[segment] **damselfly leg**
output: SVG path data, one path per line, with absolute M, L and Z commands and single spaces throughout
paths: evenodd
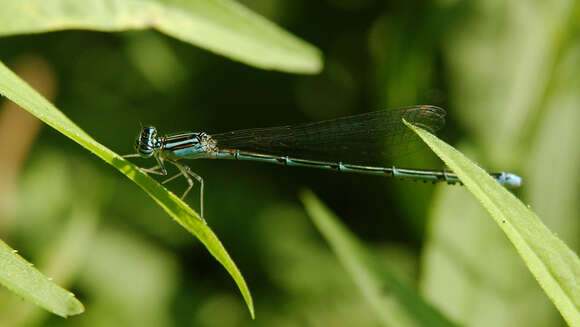
M 205 223 L 204 216 L 204 182 L 202 177 L 195 173 L 187 166 L 179 163 L 175 161 L 171 161 L 167 160 L 174 165 L 179 169 L 180 173 L 177 174 L 163 181 L 162 184 L 165 184 L 181 176 L 185 178 L 189 186 L 185 191 L 181 197 L 182 201 L 192 188 L 194 184 L 192 177 L 198 181 L 200 185 L 200 206 L 201 216 Z
M 180 172 L 173 176 L 161 182 L 165 184 L 169 182 L 182 176 L 187 180 L 188 186 L 187 188 L 180 198 L 181 198 L 183 201 L 192 188 L 194 184 L 192 177 L 198 181 L 200 185 L 200 208 L 201 218 L 205 224 L 206 222 L 204 216 L 204 182 L 202 177 L 194 172 L 187 166 L 171 160 L 166 160 L 176 166 Z M 158 164 L 150 168 L 139 168 L 142 172 L 149 173 L 163 176 L 167 176 L 167 172 L 163 164 L 164 160 L 155 156 L 156 161 L 157 160 Z M 141 157 L 137 154 L 129 154 L 127 155 L 123 155 L 124 158 Z

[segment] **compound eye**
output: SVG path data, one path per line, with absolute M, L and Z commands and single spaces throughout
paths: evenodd
M 154 152 L 152 148 L 150 147 L 144 146 L 140 146 L 138 149 L 138 154 L 142 157 L 147 158 L 152 156 Z
M 146 158 L 151 157 L 154 153 L 158 142 L 157 137 L 157 132 L 155 128 L 151 126 L 147 126 L 142 128 L 141 134 L 137 138 L 135 144 L 136 150 L 139 155 Z
M 145 143 L 143 143 L 141 137 L 136 138 L 135 147 L 137 153 L 140 156 L 145 158 L 150 157 L 153 155 L 153 148 L 148 145 Z
M 152 126 L 144 126 L 142 130 L 142 136 L 147 138 L 148 139 L 152 139 L 156 138 L 157 134 L 156 128 Z

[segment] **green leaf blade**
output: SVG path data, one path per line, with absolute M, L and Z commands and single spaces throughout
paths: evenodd
M 225 268 L 236 283 L 244 299 L 253 319 L 254 316 L 253 301 L 248 287 L 241 273 L 215 234 L 189 206 L 135 166 L 101 144 L 95 140 L 71 121 L 59 110 L 0 62 L 0 94 L 8 98 L 47 124 L 79 144 L 109 164 L 113 166 L 138 185 L 150 196 L 177 222 L 200 240 L 208 250 Z
M 65 0 L 44 1 L 40 0 L 10 1 L 3 5 L 3 9 L 0 13 L 0 36 L 35 33 L 41 33 L 71 29 L 81 29 L 103 31 L 121 31 L 137 29 L 153 28 L 170 36 L 195 45 L 237 61 L 260 68 L 294 73 L 311 74 L 318 73 L 322 68 L 322 56 L 319 49 L 287 32 L 278 26 L 234 1 L 228 0 L 137 0 L 114 1 L 94 0 L 85 1 Z
M 325 238 L 336 255 L 355 282 L 382 323 L 387 326 L 457 326 L 437 310 L 430 304 L 424 301 L 415 289 L 403 282 L 392 272 L 366 249 L 361 242 L 342 225 L 333 213 L 321 203 L 311 191 L 302 191 L 300 196 L 308 214 L 320 232 Z M 391 296 L 393 301 L 388 301 Z
M 407 126 L 417 133 L 430 148 L 454 171 L 467 188 L 483 205 L 514 246 L 530 271 L 567 322 L 573 326 L 580 325 L 580 261 L 577 255 L 549 230 L 534 213 L 511 193 L 503 187 L 484 170 L 476 165 L 455 149 L 426 131 L 405 122 Z
M 31 264 L 25 260 L 6 244 L 0 240 L 0 283 L 13 292 L 25 299 L 53 313 L 65 318 L 72 315 L 76 315 L 84 312 L 84 306 L 79 300 L 75 298 L 74 294 L 64 289 L 45 276 Z

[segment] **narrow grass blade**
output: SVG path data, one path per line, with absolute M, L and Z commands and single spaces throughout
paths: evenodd
M 311 191 L 303 191 L 300 195 L 308 213 L 315 225 L 328 242 L 334 252 L 360 289 L 364 296 L 385 325 L 390 326 L 457 326 L 429 304 L 424 301 L 414 288 L 401 281 L 384 265 L 367 250 L 362 245 L 317 198 Z M 389 302 L 390 298 L 395 301 Z
M 570 326 L 580 326 L 580 261 L 577 255 L 547 228 L 536 215 L 510 192 L 494 180 L 490 175 L 452 147 L 424 130 L 413 126 L 405 122 L 407 126 L 416 132 L 423 140 L 458 176 L 468 189 L 483 205 L 514 246 L 537 281 Z
M 150 177 L 141 171 L 134 165 L 96 141 L 71 121 L 60 111 L 0 62 L 0 94 L 8 98 L 47 124 L 79 144 L 118 170 L 138 185 L 148 194 L 176 221 L 199 239 L 213 256 L 220 262 L 233 278 L 241 292 L 245 300 L 251 315 L 254 317 L 254 309 L 250 292 L 240 272 L 219 240 L 213 232 L 189 206 Z
M 50 32 L 59 30 L 78 29 L 105 31 L 120 31 L 136 29 L 154 28 L 168 35 L 238 61 L 264 69 L 273 69 L 287 72 L 312 74 L 317 73 L 322 69 L 322 54 L 317 48 L 287 32 L 273 23 L 232 0 L 125 0 L 121 1 L 99 0 L 20 0 L 18 1 L 4 1 L 0 13 L 0 35 L 9 35 Z
M 29 301 L 36 304 L 49 311 L 63 317 L 79 314 L 84 312 L 84 307 L 80 301 L 75 298 L 74 294 L 62 288 L 53 282 L 20 256 L 6 244 L 0 240 L 0 283 L 16 294 Z

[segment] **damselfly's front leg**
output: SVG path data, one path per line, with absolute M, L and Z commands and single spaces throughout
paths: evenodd
M 150 168 L 143 168 L 139 167 L 140 170 L 146 173 L 150 173 L 158 175 L 166 176 L 167 172 L 163 163 L 163 159 L 156 155 L 156 156 L 153 157 L 157 160 L 157 165 Z M 136 154 L 128 154 L 121 157 L 126 158 L 140 157 L 140 155 Z
M 182 201 L 192 188 L 194 183 L 192 177 L 196 179 L 200 184 L 200 205 L 201 217 L 205 224 L 204 213 L 204 182 L 202 177 L 195 173 L 187 166 L 179 163 L 175 161 L 171 161 L 167 160 L 176 166 L 181 172 L 176 175 L 171 177 L 162 182 L 162 184 L 167 183 L 181 176 L 185 178 L 189 186 L 188 187 L 181 197 Z
M 192 188 L 194 183 L 192 177 L 196 179 L 200 184 L 200 200 L 201 218 L 204 223 L 206 223 L 204 216 L 204 182 L 201 176 L 195 173 L 187 166 L 181 164 L 175 161 L 167 160 L 173 164 L 179 169 L 180 173 L 177 174 L 163 181 L 162 184 L 165 184 L 181 176 L 185 178 L 188 184 L 188 187 L 180 198 L 183 200 Z M 158 164 L 150 168 L 139 168 L 142 172 L 165 176 L 168 175 L 164 165 L 164 161 L 162 157 L 155 155 L 154 157 Z M 131 154 L 122 156 L 125 158 L 139 157 L 139 155 Z
M 138 168 L 142 171 L 146 173 L 148 173 L 165 176 L 167 175 L 167 173 L 159 170 L 160 168 L 161 170 L 161 166 L 157 165 L 156 166 L 149 168 Z

